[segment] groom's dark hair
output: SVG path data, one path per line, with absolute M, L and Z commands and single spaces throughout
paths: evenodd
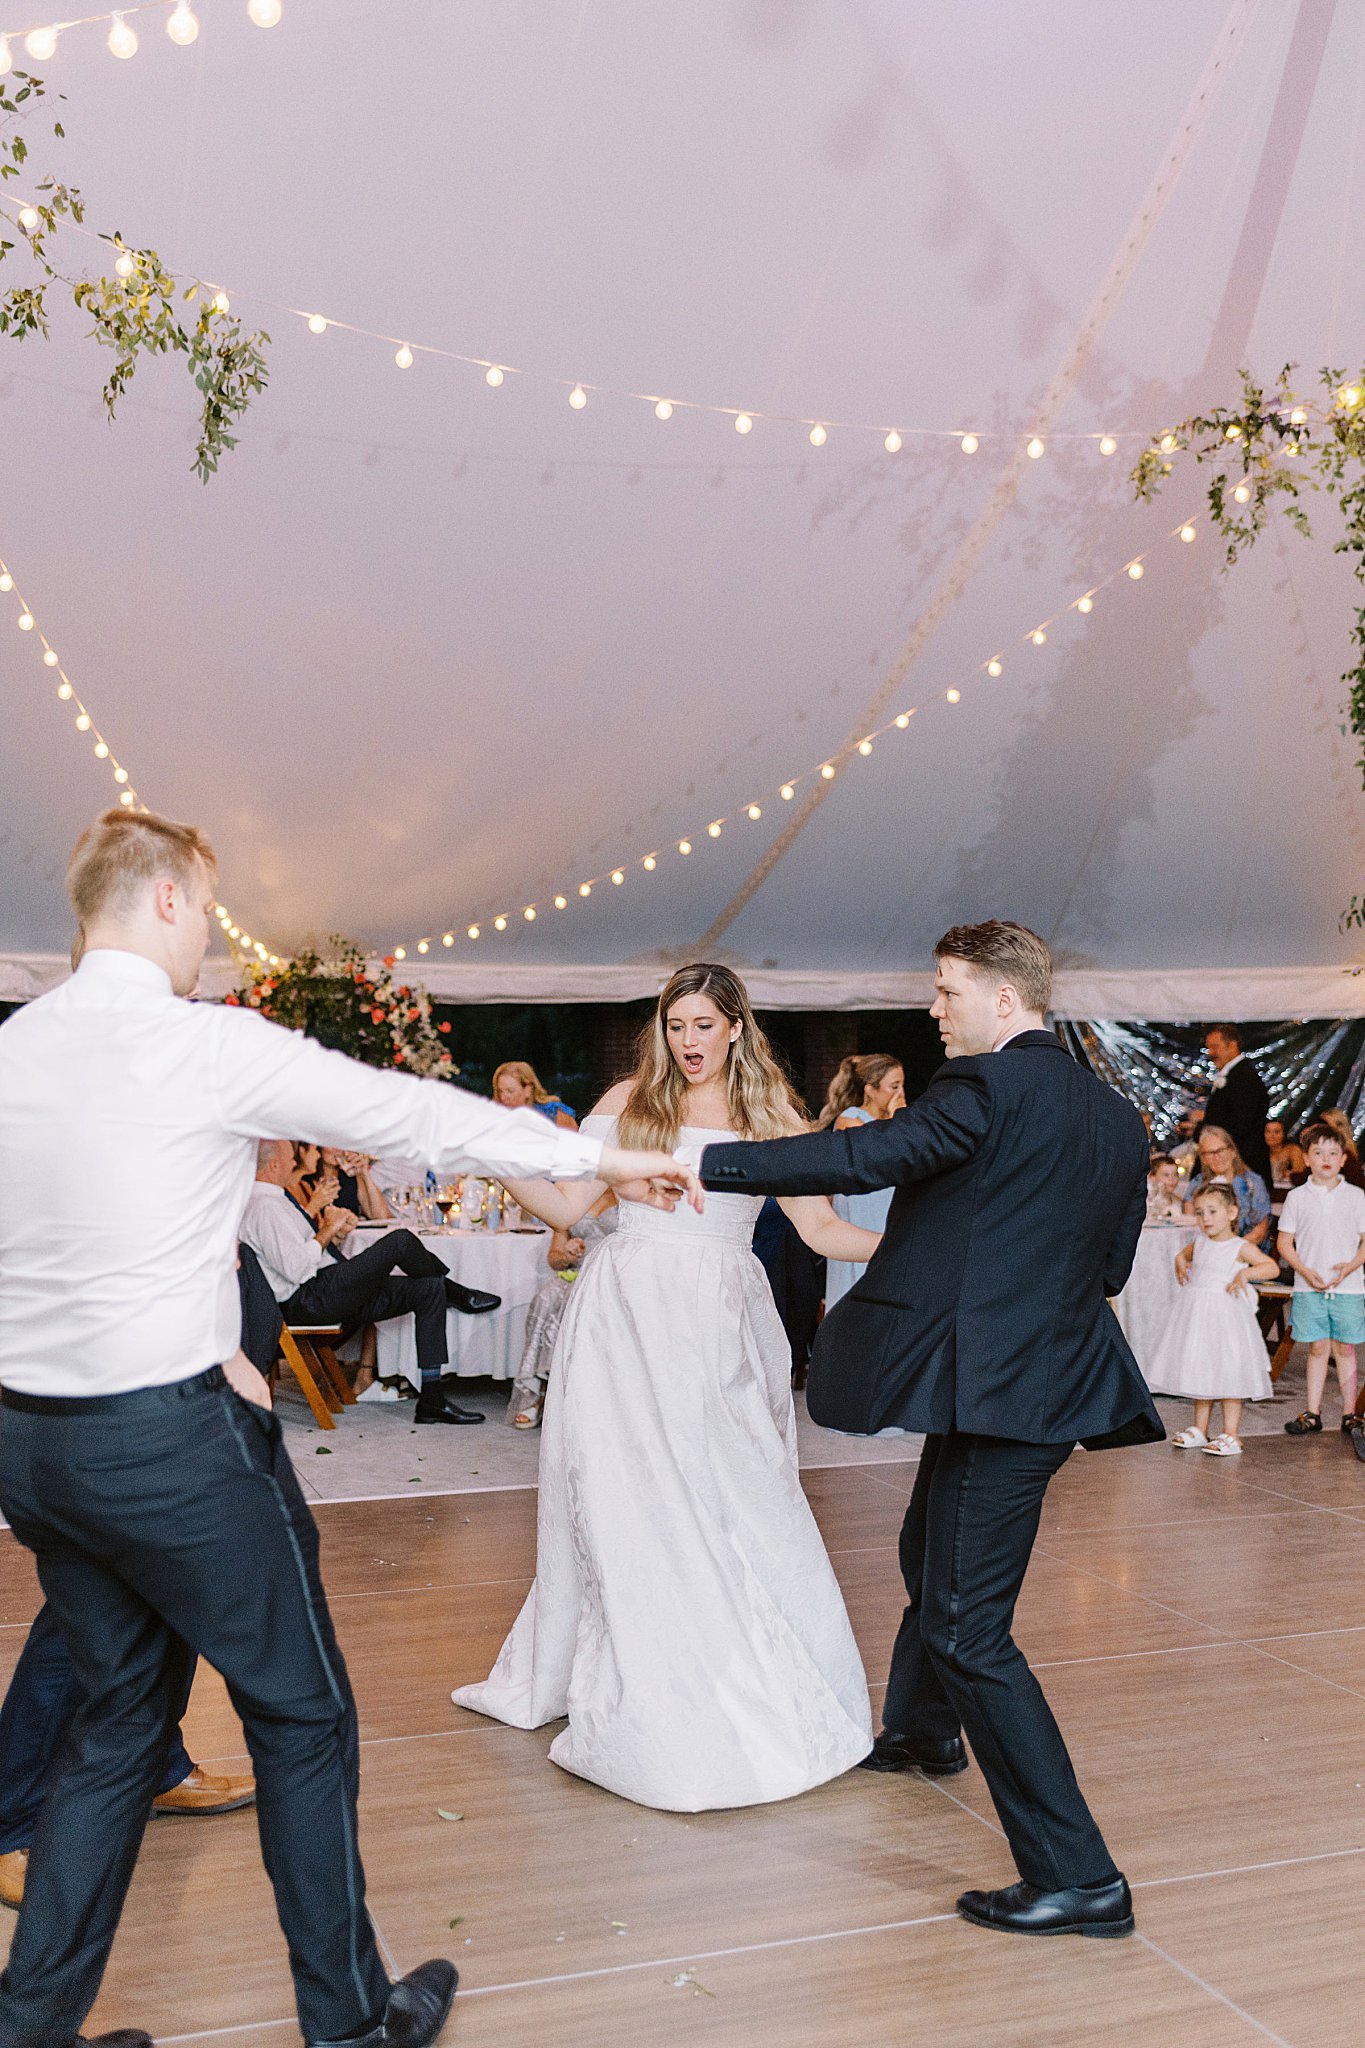
M 1050 1006 L 1052 993 L 1052 959 L 1045 941 L 1031 930 L 1015 922 L 992 919 L 976 924 L 955 926 L 943 935 L 934 950 L 936 960 L 948 957 L 963 961 L 980 975 L 1014 986 L 1025 1009 L 1045 1014 Z

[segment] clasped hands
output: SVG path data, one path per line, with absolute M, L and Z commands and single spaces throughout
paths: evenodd
M 661 1151 L 634 1151 L 604 1145 L 595 1177 L 615 1189 L 619 1198 L 671 1212 L 683 1197 L 697 1213 L 703 1212 L 705 1196 L 698 1176 L 693 1168 Z

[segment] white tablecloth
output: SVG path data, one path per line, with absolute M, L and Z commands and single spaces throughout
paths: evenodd
M 463 1285 L 499 1295 L 503 1305 L 496 1311 L 471 1317 L 454 1309 L 448 1310 L 449 1371 L 464 1377 L 487 1375 L 502 1381 L 515 1377 L 523 1352 L 527 1311 L 533 1297 L 550 1274 L 547 1258 L 550 1232 L 458 1232 L 448 1235 L 425 1229 L 416 1233 Z M 403 1375 L 414 1385 L 419 1384 L 414 1322 L 410 1315 L 377 1324 L 379 1375 Z M 375 1232 L 356 1232 L 355 1241 L 360 1245 L 374 1241 Z
M 1143 1226 L 1130 1279 L 1113 1304 L 1118 1320 L 1143 1372 L 1179 1290 L 1174 1271 L 1174 1260 L 1182 1245 L 1191 1241 L 1198 1232 L 1192 1220 L 1169 1223 L 1150 1223 Z

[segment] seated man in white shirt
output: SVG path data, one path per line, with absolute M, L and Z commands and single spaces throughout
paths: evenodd
M 242 1220 L 241 1237 L 254 1250 L 287 1322 L 359 1326 L 413 1313 L 421 1384 L 415 1419 L 417 1423 L 480 1424 L 483 1414 L 453 1402 L 442 1392 L 441 1373 L 448 1360 L 446 1314 L 448 1305 L 462 1306 L 444 1264 L 409 1230 L 390 1231 L 350 1259 L 336 1248 L 354 1228 L 356 1218 L 348 1211 L 329 1206 L 315 1224 L 285 1188 L 293 1169 L 292 1146 L 284 1140 L 265 1140 L 259 1145 L 256 1181 Z

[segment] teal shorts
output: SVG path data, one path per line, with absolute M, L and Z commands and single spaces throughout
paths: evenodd
M 1301 1289 L 1292 1296 L 1292 1330 L 1296 1341 L 1308 1343 L 1329 1339 L 1348 1345 L 1365 1344 L 1365 1294 L 1337 1293 L 1329 1294 Z

